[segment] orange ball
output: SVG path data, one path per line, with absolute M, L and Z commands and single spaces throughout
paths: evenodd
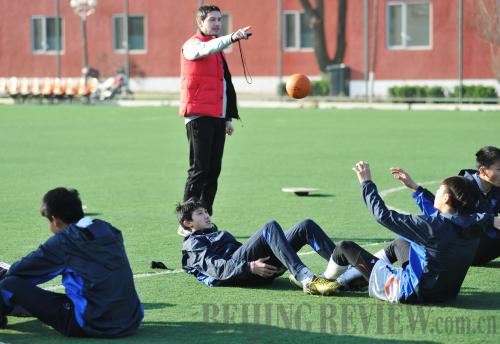
M 311 83 L 309 79 L 306 75 L 302 74 L 294 74 L 286 81 L 286 91 L 289 96 L 296 99 L 300 99 L 305 97 L 310 94 L 311 88 Z

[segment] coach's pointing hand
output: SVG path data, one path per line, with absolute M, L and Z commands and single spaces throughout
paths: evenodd
M 238 30 L 233 33 L 232 32 L 231 38 L 233 42 L 235 42 L 241 39 L 247 39 L 249 38 L 251 34 L 249 31 L 251 27 L 252 26 L 248 26 Z

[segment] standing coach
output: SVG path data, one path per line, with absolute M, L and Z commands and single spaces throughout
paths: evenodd
M 221 10 L 215 5 L 203 5 L 197 10 L 196 21 L 199 31 L 183 44 L 181 55 L 181 75 L 180 108 L 179 115 L 185 119 L 189 149 L 189 169 L 184 194 L 184 201 L 196 196 L 204 203 L 210 215 L 218 185 L 217 181 L 220 173 L 225 140 L 225 135 L 231 135 L 234 130 L 231 120 L 238 117 L 236 94 L 223 50 L 240 39 L 248 39 L 250 26 L 246 27 L 224 36 L 218 37 L 221 29 Z M 184 229 L 179 227 L 178 234 L 185 236 Z

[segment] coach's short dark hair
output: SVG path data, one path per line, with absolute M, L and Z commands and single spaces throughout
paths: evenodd
M 492 165 L 496 163 L 498 161 L 500 161 L 500 149 L 496 147 L 492 146 L 485 146 L 480 149 L 476 154 L 476 165 L 478 169 L 483 166 L 484 167 L 488 168 Z
M 219 7 L 215 5 L 203 5 L 199 7 L 197 11 L 196 19 L 201 19 L 201 21 L 204 21 L 207 17 L 209 13 L 214 11 L 221 12 Z
M 46 217 L 50 220 L 54 217 L 58 218 L 67 224 L 72 224 L 78 222 L 84 215 L 82 208 L 82 203 L 79 197 L 79 192 L 75 189 L 59 187 L 49 191 L 43 196 L 41 210 L 42 216 Z
M 464 177 L 460 176 L 453 176 L 445 179 L 442 183 L 445 187 L 447 192 L 451 195 L 451 206 L 460 214 L 469 214 L 475 212 L 476 208 L 476 204 L 478 200 L 477 193 L 475 189 L 474 182 L 469 180 Z
M 182 227 L 189 230 L 189 228 L 186 228 L 183 224 L 184 220 L 192 221 L 192 216 L 193 212 L 200 208 L 207 209 L 203 202 L 197 198 L 193 197 L 182 203 L 177 203 L 175 211 L 179 222 Z

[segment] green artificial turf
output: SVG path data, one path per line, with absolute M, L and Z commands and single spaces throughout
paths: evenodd
M 277 219 L 285 229 L 304 218 L 313 218 L 334 240 L 353 239 L 371 251 L 379 249 L 394 236 L 370 217 L 361 199 L 357 180 L 351 168 L 359 160 L 368 160 L 380 191 L 401 186 L 389 173 L 390 166 L 404 167 L 418 182 L 432 182 L 427 186 L 433 191 L 444 177 L 455 174 L 462 168 L 474 168 L 474 153 L 483 145 L 500 146 L 500 115 L 493 112 L 473 112 L 277 109 L 241 109 L 242 122 L 235 122 L 235 134 L 227 140 L 213 220 L 220 229 L 228 229 L 243 242 L 270 219 Z M 174 269 L 179 269 L 181 239 L 176 233 L 177 223 L 172 209 L 182 197 L 188 161 L 187 141 L 184 126 L 175 108 L 49 105 L 0 106 L 0 261 L 13 262 L 34 249 L 50 235 L 46 222 L 39 214 L 40 197 L 48 190 L 58 186 L 70 186 L 78 189 L 90 215 L 110 222 L 123 231 L 128 255 L 135 274 L 158 273 L 148 267 L 152 260 L 162 261 Z M 315 297 L 306 295 L 288 283 L 286 274 L 266 288 L 208 288 L 183 272 L 137 277 L 136 285 L 145 309 L 144 321 L 136 336 L 119 340 L 123 342 L 219 343 L 340 342 L 364 343 L 411 342 L 500 343 L 500 295 L 498 291 L 500 259 L 483 267 L 472 267 L 465 280 L 459 300 L 446 304 L 426 306 L 391 305 L 368 297 L 366 292 L 350 292 L 338 297 Z M 55 343 L 66 339 L 35 319 L 10 317 L 8 329 L 0 331 L 0 343 Z M 389 204 L 402 210 L 418 212 L 407 190 L 394 190 L 385 197 Z M 320 188 L 319 193 L 305 198 L 283 193 L 281 187 L 302 186 Z M 302 260 L 317 273 L 322 272 L 326 263 L 316 254 L 304 254 Z

